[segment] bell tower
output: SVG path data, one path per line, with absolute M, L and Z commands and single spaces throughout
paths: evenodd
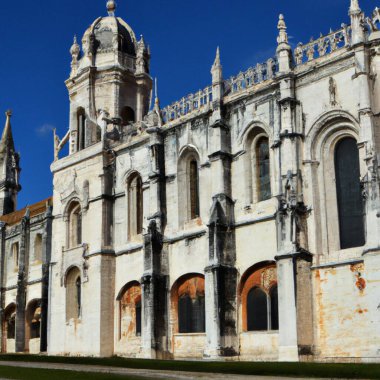
M 81 47 L 75 37 L 70 52 L 72 57 L 70 78 L 66 82 L 70 99 L 70 154 L 86 148 L 102 140 L 104 132 L 101 126 L 103 118 L 107 118 L 111 120 L 122 128 L 129 124 L 142 121 L 147 114 L 149 109 L 152 86 L 152 80 L 149 74 L 150 68 L 150 52 L 142 36 L 138 41 L 132 29 L 123 19 L 116 16 L 116 1 L 108 0 L 107 5 L 108 17 L 98 17 L 83 35 Z
M 0 143 L 0 174 L 1 172 L 0 181 L 0 215 L 5 215 L 14 212 L 17 207 L 17 195 L 21 188 L 19 181 L 20 169 L 19 164 L 20 156 L 15 150 L 13 137 L 10 118 L 11 119 L 12 111 L 6 111 L 6 122 Z

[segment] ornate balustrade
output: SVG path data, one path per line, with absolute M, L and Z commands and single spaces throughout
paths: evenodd
M 207 86 L 204 90 L 200 90 L 194 94 L 190 94 L 178 101 L 162 109 L 162 117 L 165 124 L 171 121 L 173 121 L 194 111 L 204 109 L 209 109 L 212 102 L 212 86 Z
M 296 65 L 301 65 L 305 63 L 334 52 L 344 47 L 350 46 L 351 40 L 351 27 L 344 24 L 342 24 L 342 28 L 337 31 L 330 31 L 330 33 L 324 36 L 321 35 L 318 39 L 315 40 L 311 39 L 310 43 L 305 44 L 299 43 L 294 50 L 294 57 Z
M 257 64 L 256 67 L 250 67 L 246 72 L 241 72 L 236 76 L 229 79 L 225 81 L 225 86 L 226 92 L 236 93 L 260 83 L 270 79 L 274 78 L 278 70 L 277 60 L 275 58 L 271 58 L 266 62 L 261 64 Z

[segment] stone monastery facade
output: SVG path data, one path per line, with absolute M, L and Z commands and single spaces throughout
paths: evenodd
M 350 0 L 349 24 L 294 49 L 289 44 L 284 16 L 279 17 L 276 56 L 227 80 L 223 76 L 219 50 L 211 70 L 211 85 L 161 110 L 157 96 L 152 110 L 150 106 L 153 83 L 149 74 L 150 51 L 143 39 L 137 40 L 129 24 L 115 16 L 115 1 L 107 2 L 108 16 L 96 19 L 83 36 L 81 47 L 75 39 L 72 49 L 71 75 L 66 81 L 70 102 L 70 130 L 62 140 L 55 135 L 55 159 L 51 166 L 54 177 L 54 197 L 20 211 L 15 211 L 19 186 L 19 157 L 14 148 L 9 111 L 0 146 L 1 280 L 1 347 L 3 352 L 47 352 L 53 355 L 125 356 L 147 358 L 193 358 L 289 361 L 380 361 L 380 171 L 380 11 L 377 7 L 371 16 L 365 17 L 356 0 Z M 60 149 L 69 143 L 69 156 L 59 157 Z

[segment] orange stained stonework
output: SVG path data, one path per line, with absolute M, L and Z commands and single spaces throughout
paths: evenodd
M 136 336 L 136 304 L 141 302 L 141 287 L 139 283 L 135 282 L 127 285 L 122 291 L 121 295 L 119 296 L 120 302 L 120 322 L 119 339 L 126 337 L 132 337 Z
M 269 294 L 270 289 L 277 284 L 277 277 L 276 264 L 267 264 L 261 268 L 256 266 L 252 267 L 246 271 L 242 278 L 240 286 L 240 300 L 242 308 L 242 325 L 243 331 L 247 331 L 247 300 L 248 294 L 251 289 L 255 287 L 262 289 L 265 293 Z

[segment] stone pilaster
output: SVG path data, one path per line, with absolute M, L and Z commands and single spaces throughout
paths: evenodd
M 4 330 L 3 332 L 4 324 L 4 320 L 5 298 L 4 290 L 5 284 L 5 259 L 6 255 L 5 246 L 5 236 L 6 232 L 5 225 L 2 221 L 0 224 L 0 338 L 1 350 L 0 352 L 4 353 Z
M 51 254 L 52 240 L 52 207 L 48 206 L 45 217 L 45 230 L 43 236 L 43 250 L 42 255 L 43 259 L 42 270 L 42 279 L 41 302 L 41 325 L 40 348 L 40 352 L 46 352 L 48 343 L 48 328 L 49 298 L 49 287 Z
M 18 280 L 17 284 L 16 307 L 16 334 L 15 338 L 16 352 L 25 352 L 25 338 L 26 334 L 25 329 L 26 325 L 25 321 L 26 311 L 26 298 L 28 274 L 29 252 L 30 219 L 28 210 L 27 213 L 22 220 L 21 225 L 21 239 L 19 253 L 19 259 Z

